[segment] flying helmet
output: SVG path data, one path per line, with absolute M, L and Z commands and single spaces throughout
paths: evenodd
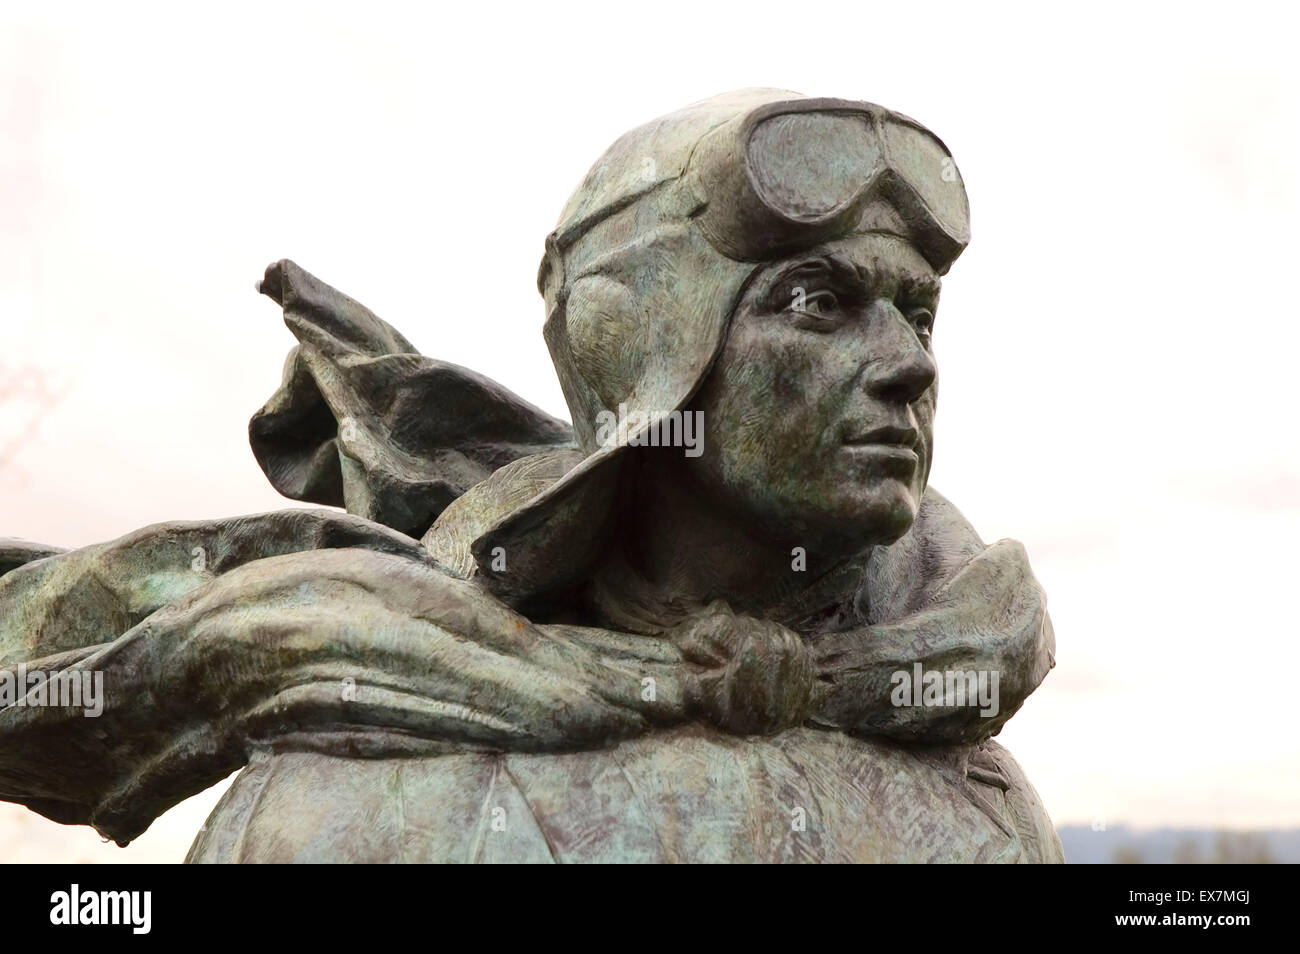
M 537 280 L 547 311 L 544 333 L 572 418 L 582 460 L 547 488 L 494 522 L 470 547 L 483 580 L 512 604 L 582 579 L 611 533 L 618 460 L 673 412 L 683 410 L 708 373 L 726 337 L 729 320 L 750 277 L 772 260 L 857 232 L 889 232 L 907 240 L 943 275 L 969 241 L 969 208 L 962 179 L 945 144 L 917 122 L 872 103 L 804 97 L 787 91 L 753 88 L 702 101 L 624 134 L 599 160 L 570 199 L 547 243 Z M 508 553 L 507 571 L 493 570 L 495 553 Z M 597 426 L 614 418 L 618 428 Z M 617 415 L 621 404 L 635 413 Z

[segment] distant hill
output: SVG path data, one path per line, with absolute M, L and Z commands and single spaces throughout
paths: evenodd
M 1087 864 L 1131 863 L 1159 864 L 1186 863 L 1300 863 L 1300 829 L 1267 829 L 1240 831 L 1205 829 L 1137 829 L 1124 826 L 1111 826 L 1099 831 L 1087 825 L 1069 825 L 1058 827 L 1067 862 Z

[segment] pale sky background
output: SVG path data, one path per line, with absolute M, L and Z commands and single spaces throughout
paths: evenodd
M 0 534 L 78 547 L 161 520 L 230 516 L 294 505 L 272 491 L 247 448 L 246 420 L 275 390 L 291 339 L 272 303 L 252 290 L 266 263 L 287 256 L 391 321 L 425 353 L 487 373 L 554 414 L 568 416 L 541 337 L 542 307 L 534 282 L 543 239 L 587 167 L 625 129 L 726 89 L 760 85 L 879 102 L 930 125 L 953 150 L 972 198 L 973 243 L 948 276 L 935 336 L 942 377 L 933 481 L 988 539 L 1021 539 L 1051 600 L 1059 665 L 1000 737 L 1023 764 L 1056 822 L 1243 828 L 1300 826 L 1295 556 L 1300 527 L 1300 443 L 1295 425 L 1298 329 L 1293 275 L 1300 222 L 1297 32 L 1281 4 L 1135 9 L 1133 4 L 1011 7 L 850 3 L 696 3 L 430 6 L 231 4 L 201 15 L 158 4 L 0 6 L 0 390 Z M 102 844 L 92 829 L 60 827 L 16 806 L 0 805 L 0 860 L 179 860 L 224 785 L 177 807 L 126 851 Z M 52 398 L 28 387 L 43 375 Z

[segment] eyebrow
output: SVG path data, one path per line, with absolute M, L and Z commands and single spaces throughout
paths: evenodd
M 871 266 L 883 264 L 875 256 L 868 265 L 858 265 L 838 253 L 832 252 L 815 256 L 793 263 L 772 277 L 765 291 L 770 294 L 791 280 L 806 275 L 810 277 L 825 275 L 838 282 L 866 291 L 876 284 L 875 272 Z M 890 270 L 892 276 L 896 279 L 900 293 L 909 299 L 938 299 L 941 289 L 941 281 L 935 276 L 910 272 L 900 273 Z
M 911 299 L 938 299 L 941 289 L 941 282 L 938 278 L 926 275 L 905 275 L 899 279 L 899 290 L 905 296 Z
M 795 263 L 781 270 L 774 278 L 774 284 L 786 281 L 804 274 L 828 274 L 833 278 L 844 281 L 861 282 L 861 277 L 857 269 L 846 259 L 837 255 L 818 255 Z

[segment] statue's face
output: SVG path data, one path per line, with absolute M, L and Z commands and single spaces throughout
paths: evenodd
M 703 412 L 706 452 L 690 462 L 689 478 L 700 491 L 782 540 L 814 546 L 826 539 L 849 545 L 889 544 L 903 535 L 915 519 L 929 472 L 937 371 L 930 340 L 939 291 L 939 277 L 912 245 L 891 235 L 858 235 L 774 263 L 752 278 L 734 314 L 723 350 L 691 407 Z

